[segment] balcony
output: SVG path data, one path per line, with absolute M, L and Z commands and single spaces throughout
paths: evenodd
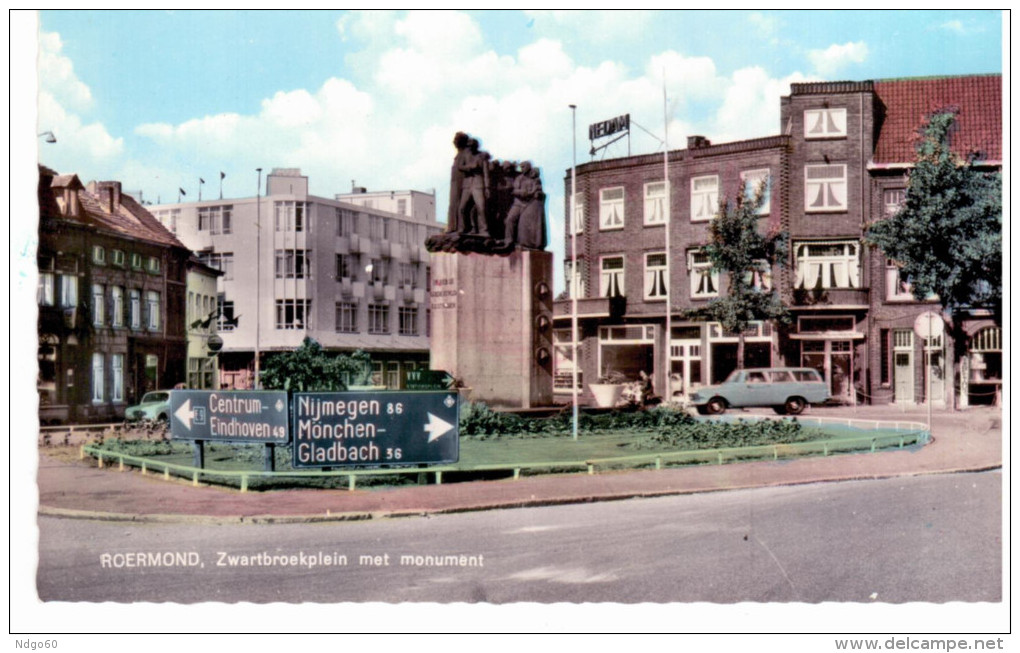
M 626 311 L 626 297 L 599 297 L 597 298 L 579 298 L 577 302 L 577 313 L 579 318 L 615 318 L 622 317 Z M 554 301 L 554 319 L 569 319 L 572 313 L 572 299 L 567 299 Z
M 797 289 L 792 290 L 790 294 L 790 307 L 823 309 L 830 308 L 851 308 L 868 309 L 870 299 L 870 289 L 866 288 L 855 289 L 847 288 L 837 288 L 833 289 L 817 289 L 813 290 Z

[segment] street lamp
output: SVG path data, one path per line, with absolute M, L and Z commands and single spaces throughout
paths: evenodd
M 56 138 L 52 131 L 45 131 L 36 135 L 37 137 L 41 137 L 45 136 L 45 142 L 52 144 L 57 142 Z
M 261 223 L 260 216 L 261 194 L 261 176 L 262 168 L 257 168 L 258 177 L 256 211 L 257 211 L 256 224 L 257 233 L 256 256 L 256 323 L 255 346 L 255 361 L 254 363 L 255 375 L 254 385 L 255 389 L 260 389 L 260 350 L 259 346 L 260 334 L 260 320 L 261 298 L 260 290 L 261 278 L 261 248 L 260 244 L 261 238 Z
M 578 355 L 578 280 L 577 241 L 576 191 L 576 105 L 569 104 L 572 114 L 573 157 L 571 173 L 571 185 L 570 214 L 567 220 L 571 234 L 571 273 L 570 288 L 572 308 L 571 314 L 572 375 L 572 436 L 575 441 L 578 437 L 578 368 L 579 364 Z

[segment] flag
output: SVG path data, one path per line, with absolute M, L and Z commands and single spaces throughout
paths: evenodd
M 199 178 L 200 184 L 204 184 L 205 183 L 204 179 L 200 178 L 200 180 Z
M 221 171 L 220 174 L 220 178 L 221 180 L 225 178 L 225 173 Z
M 179 193 L 182 195 L 186 195 L 186 193 L 183 188 L 179 188 Z

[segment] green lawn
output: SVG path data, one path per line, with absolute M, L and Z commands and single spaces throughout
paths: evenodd
M 730 432 L 731 441 L 705 437 L 706 430 L 699 429 L 701 440 L 693 444 L 688 438 L 681 446 L 673 446 L 654 439 L 665 431 L 659 429 L 620 429 L 581 433 L 576 441 L 569 435 L 504 434 L 499 436 L 461 437 L 459 466 L 503 465 L 508 466 L 547 463 L 576 463 L 594 459 L 607 459 L 697 449 L 708 449 L 740 446 L 744 444 L 767 444 L 797 441 L 845 440 L 853 437 L 891 435 L 894 430 L 862 431 L 841 426 L 826 427 L 824 431 L 812 426 L 800 430 L 792 440 L 767 440 L 744 441 Z M 183 441 L 159 442 L 110 440 L 103 445 L 104 449 L 142 457 L 155 461 L 191 467 L 194 461 L 190 443 Z M 205 469 L 210 470 L 239 471 L 259 471 L 263 469 L 263 447 L 250 445 L 207 444 L 205 448 Z M 248 486 L 253 490 L 289 487 L 345 487 L 346 477 L 298 478 L 253 478 Z M 358 486 L 392 486 L 434 481 L 432 475 L 409 474 L 358 478 Z M 484 473 L 448 473 L 443 479 L 448 481 L 507 477 L 513 472 L 509 470 Z M 276 451 L 276 471 L 291 471 L 290 448 L 277 446 Z M 578 470 L 564 466 L 522 472 L 528 474 Z M 237 486 L 240 481 L 227 477 L 212 479 L 203 477 L 205 481 Z M 829 452 L 848 452 L 859 446 L 825 446 Z M 823 445 L 817 445 L 817 454 L 823 453 Z

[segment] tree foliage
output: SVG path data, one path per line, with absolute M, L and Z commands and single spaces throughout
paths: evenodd
M 348 378 L 356 385 L 366 384 L 371 374 L 371 360 L 368 354 L 360 350 L 350 355 L 326 352 L 317 341 L 306 337 L 300 347 L 290 352 L 276 352 L 268 354 L 262 367 L 261 384 L 263 388 L 301 392 L 314 391 L 342 391 L 348 389 L 344 379 Z
M 916 164 L 910 174 L 904 204 L 896 214 L 871 225 L 865 238 L 868 242 L 880 248 L 888 258 L 895 260 L 910 280 L 914 297 L 920 299 L 936 294 L 944 309 L 977 306 L 991 307 L 1000 313 L 1002 297 L 1002 207 L 1001 172 L 984 172 L 974 168 L 974 153 L 963 161 L 951 151 L 951 139 L 956 117 L 954 112 L 944 110 L 932 114 L 921 129 Z
M 753 273 L 769 274 L 775 265 L 783 260 L 787 251 L 788 234 L 780 231 L 762 232 L 759 227 L 761 217 L 758 212 L 763 203 L 767 187 L 763 181 L 749 198 L 741 192 L 733 202 L 721 202 L 719 211 L 710 224 L 710 242 L 702 249 L 712 263 L 712 271 L 728 273 L 727 292 L 706 305 L 686 312 L 688 318 L 719 322 L 726 332 L 740 334 L 738 368 L 743 366 L 743 335 L 755 321 L 770 321 L 789 322 L 789 312 L 782 302 L 776 289 L 766 290 L 753 284 Z

